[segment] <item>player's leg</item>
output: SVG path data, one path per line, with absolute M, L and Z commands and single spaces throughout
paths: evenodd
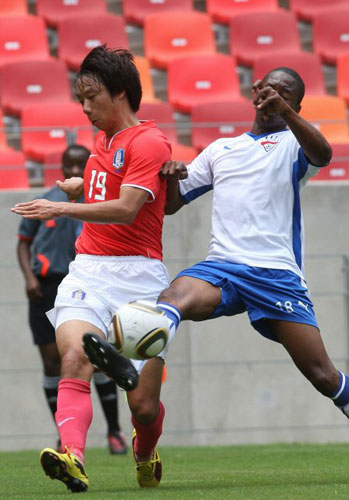
M 50 409 L 51 413 L 54 418 L 57 407 L 58 384 L 60 379 L 61 361 L 56 342 L 52 342 L 47 344 L 38 346 L 43 366 L 43 387 L 48 405 Z
M 103 336 L 104 332 L 92 323 L 81 320 L 65 320 L 65 310 L 58 311 L 57 322 L 58 328 L 56 333 L 57 343 L 62 361 L 61 380 L 59 384 L 56 417 L 56 421 L 62 444 L 66 452 L 62 454 L 58 453 L 48 447 L 41 452 L 40 459 L 43 468 L 46 474 L 53 479 L 57 479 L 65 483 L 68 488 L 75 492 L 88 490 L 88 477 L 84 468 L 84 457 L 87 434 L 93 415 L 90 382 L 94 369 L 85 356 L 82 346 L 82 338 L 86 330 L 92 331 L 96 334 Z
M 118 392 L 116 384 L 111 379 L 101 372 L 94 372 L 93 379 L 102 408 L 107 424 L 107 436 L 109 449 L 111 454 L 125 454 L 127 451 L 127 445 L 124 437 L 121 431 L 119 423 L 118 404 Z
M 145 363 L 140 374 L 138 385 L 136 389 L 127 393 L 128 401 L 132 416 L 132 422 L 135 429 L 132 442 L 134 457 L 136 464 L 138 484 L 142 487 L 157 487 L 160 482 L 162 474 L 162 466 L 159 454 L 156 448 L 157 443 L 162 433 L 163 424 L 165 413 L 165 408 L 160 399 L 164 362 L 162 358 L 158 357 L 150 360 Z
M 331 398 L 338 407 L 349 417 L 349 378 L 337 370 L 330 359 L 322 340 L 319 330 L 315 327 L 311 325 L 277 320 L 269 320 L 269 327 L 273 334 L 287 350 L 298 368 L 320 393 L 327 397 Z

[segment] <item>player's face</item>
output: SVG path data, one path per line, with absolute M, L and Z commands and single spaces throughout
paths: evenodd
M 265 77 L 262 83 L 263 87 L 271 86 L 291 108 L 297 112 L 301 109 L 298 103 L 298 94 L 296 82 L 292 76 L 287 73 L 280 71 L 274 71 Z M 279 130 L 286 127 L 286 123 L 280 115 L 276 113 L 267 113 L 263 111 L 257 111 L 257 117 L 259 121 L 263 123 L 263 128 L 270 131 Z
M 83 108 L 83 111 L 87 116 L 92 124 L 99 129 L 105 131 L 108 135 L 112 135 L 118 131 L 119 113 L 120 115 L 119 101 L 118 96 L 112 98 L 104 85 L 92 76 L 84 76 L 78 80 L 76 87 L 76 95 Z
M 89 156 L 81 151 L 77 151 L 71 150 L 66 157 L 62 167 L 64 175 L 66 179 L 73 177 L 84 177 L 84 172 L 88 157 Z

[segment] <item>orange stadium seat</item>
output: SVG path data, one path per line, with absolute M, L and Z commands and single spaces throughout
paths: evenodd
M 237 100 L 239 101 L 232 101 L 213 103 L 202 104 L 194 107 L 191 114 L 192 122 L 192 143 L 198 150 L 202 150 L 215 140 L 225 137 L 234 137 L 251 130 L 255 115 L 255 110 L 251 101 Z
M 289 0 L 290 8 L 296 15 L 299 19 L 304 21 L 311 22 L 313 21 L 317 14 L 327 9 L 347 4 L 347 0 Z
M 294 53 L 277 54 L 260 56 L 255 62 L 253 67 L 254 73 L 254 80 L 261 79 L 270 71 L 278 67 L 288 67 L 293 69 L 298 72 L 304 81 L 307 95 L 321 95 L 326 94 L 325 80 L 322 68 L 320 57 L 315 54 L 307 52 L 298 52 Z
M 6 15 L 17 16 L 24 16 L 28 14 L 28 5 L 27 0 L 1 0 L 0 5 L 0 16 Z
M 320 55 L 323 62 L 330 64 L 336 64 L 338 56 L 345 52 L 349 52 L 349 6 L 347 2 L 346 8 L 342 7 L 332 8 L 316 15 L 313 24 L 313 42 L 314 52 Z
M 0 151 L 8 148 L 6 132 L 5 128 L 5 124 L 3 118 L 3 113 L 1 109 L 0 110 Z
M 177 133 L 173 107 L 167 102 L 158 102 L 156 103 L 142 103 L 141 107 L 137 114 L 138 118 L 141 120 L 146 120 L 153 119 L 169 140 L 172 147 L 172 158 L 175 160 L 189 162 L 195 158 L 197 154 L 197 149 L 179 143 Z
M 128 23 L 141 26 L 144 24 L 145 18 L 149 15 L 162 12 L 178 10 L 183 11 L 188 11 L 193 10 L 193 0 L 162 0 L 158 1 L 150 0 L 123 0 L 123 13 Z
M 37 14 L 45 20 L 48 26 L 57 27 L 57 25 L 61 20 L 75 15 L 79 16 L 86 15 L 93 15 L 102 14 L 107 12 L 107 4 L 106 0 L 36 0 L 36 6 Z
M 61 166 L 62 164 L 62 153 L 49 153 L 45 155 L 43 160 L 44 166 L 44 187 L 51 187 L 55 185 L 57 180 L 64 180 L 64 177 Z
M 107 13 L 105 14 L 100 14 L 67 18 L 59 22 L 58 27 L 59 44 L 58 51 L 59 58 L 66 62 L 69 69 L 77 71 L 83 59 L 91 49 L 105 43 L 112 48 L 129 48 L 129 44 L 126 29 L 125 21 L 123 17 Z
M 219 23 L 228 24 L 234 16 L 255 11 L 274 11 L 278 9 L 278 0 L 243 0 L 245 1 L 237 0 L 207 0 L 207 10 L 213 21 Z
M 349 142 L 349 133 L 347 119 L 345 100 L 335 96 L 326 95 L 328 96 L 305 96 L 302 102 L 302 107 L 300 113 L 304 118 L 308 120 L 320 130 L 329 142 Z
M 38 104 L 24 109 L 22 113 L 22 148 L 27 158 L 40 161 L 43 161 L 46 155 L 50 153 L 62 153 L 67 146 L 70 140 L 71 134 L 75 132 L 74 142 L 84 145 L 90 149 L 92 148 L 94 140 L 94 134 L 93 129 L 86 115 L 83 113 L 81 105 L 72 101 L 71 102 L 51 104 Z
M 24 107 L 41 103 L 52 103 L 72 101 L 71 90 L 67 71 L 65 65 L 62 61 L 53 61 L 34 61 L 17 63 L 4 65 L 1 74 L 1 88 L 0 99 L 3 110 L 6 114 L 20 115 Z
M 190 112 L 195 105 L 210 102 L 228 101 L 235 99 L 242 99 L 240 90 L 239 81 L 235 60 L 231 56 L 220 54 L 215 55 L 186 57 L 172 61 L 169 66 L 168 73 L 168 88 L 169 100 L 173 106 L 179 110 L 186 112 Z
M 340 55 L 337 60 L 337 92 L 338 96 L 346 100 L 347 106 L 349 106 L 349 50 L 348 52 Z
M 140 75 L 141 82 L 142 86 L 142 102 L 155 102 L 159 100 L 155 96 L 155 92 L 153 80 L 151 72 L 150 62 L 144 57 L 140 56 L 135 56 L 135 63 Z
M 183 11 L 185 12 L 166 12 L 158 14 L 152 14 L 146 18 L 144 28 L 145 50 L 145 54 L 152 66 L 160 68 L 167 68 L 169 63 L 173 60 L 185 56 L 189 56 L 203 54 L 214 54 L 216 51 L 214 34 L 210 18 L 208 14 L 195 11 L 191 12 Z
M 0 189 L 26 189 L 30 188 L 28 171 L 25 164 L 25 158 L 23 153 L 9 148 L 4 151 L 0 151 Z
M 349 181 L 349 143 L 332 143 L 333 156 L 329 167 L 321 168 L 319 172 L 311 181 Z
M 7 63 L 17 62 L 27 60 L 49 60 L 50 58 L 48 39 L 46 33 L 46 27 L 44 22 L 41 18 L 34 16 L 4 16 L 0 14 L 0 66 Z
M 258 57 L 265 54 L 273 54 L 289 52 L 297 52 L 301 50 L 301 44 L 295 16 L 291 13 L 281 10 L 273 12 L 263 12 L 240 15 L 233 18 L 230 25 L 231 54 L 236 57 L 238 63 L 247 66 L 252 66 Z

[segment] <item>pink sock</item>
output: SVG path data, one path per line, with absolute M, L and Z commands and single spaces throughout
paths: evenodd
M 165 415 L 165 408 L 161 400 L 159 404 L 160 408 L 159 415 L 155 421 L 149 425 L 142 424 L 137 421 L 133 416 L 131 419 L 136 431 L 137 435 L 134 446 L 135 454 L 140 458 L 147 458 L 151 456 L 152 452 L 156 445 L 160 436 L 162 435 L 163 422 Z
M 67 446 L 71 452 L 83 459 L 85 450 L 87 434 L 89 428 L 92 420 L 93 414 L 90 383 L 86 381 L 72 378 L 65 378 L 60 381 L 58 388 L 57 411 L 55 415 L 57 425 L 63 447 Z

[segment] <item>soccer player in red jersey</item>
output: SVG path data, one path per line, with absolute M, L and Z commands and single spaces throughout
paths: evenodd
M 122 49 L 112 50 L 103 45 L 92 50 L 83 61 L 76 78 L 76 93 L 85 113 L 93 125 L 99 129 L 93 150 L 87 163 L 84 180 L 73 178 L 57 184 L 74 200 L 85 192 L 85 203 L 55 202 L 43 199 L 17 204 L 12 210 L 26 218 L 44 220 L 64 216 L 85 221 L 84 226 L 76 245 L 78 255 L 58 290 L 55 306 L 47 315 L 56 329 L 57 343 L 62 360 L 62 378 L 59 385 L 56 419 L 65 453 L 61 454 L 48 447 L 41 452 L 41 464 L 49 478 L 61 480 L 72 492 L 87 491 L 89 483 L 84 464 L 85 443 L 93 412 L 90 391 L 90 382 L 94 368 L 85 355 L 82 345 L 83 334 L 90 331 L 104 339 L 113 314 L 124 303 L 139 299 L 154 300 L 169 283 L 168 273 L 162 262 L 162 231 L 167 189 L 166 181 L 159 175 L 162 165 L 171 158 L 171 148 L 166 138 L 152 121 L 140 122 L 137 117 L 142 93 L 139 75 L 130 52 Z M 137 373 L 131 361 L 122 358 L 122 364 L 116 368 L 115 380 L 126 389 L 132 389 L 127 394 L 135 430 L 133 445 L 139 485 L 143 487 L 158 487 L 161 477 L 161 462 L 155 447 L 161 434 L 165 411 L 160 399 L 164 356 L 162 352 L 159 356 L 137 366 L 140 373 L 137 387 Z

